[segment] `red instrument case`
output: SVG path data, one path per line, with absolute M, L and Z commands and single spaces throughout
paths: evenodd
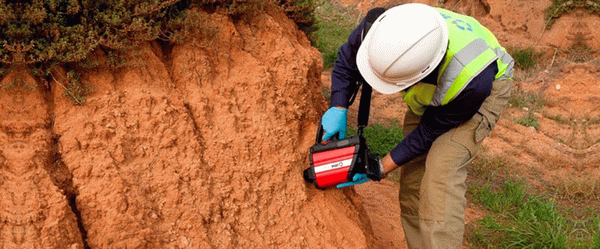
M 364 154 L 365 142 L 362 136 L 357 135 L 353 137 L 341 140 L 335 140 L 325 144 L 317 143 L 310 148 L 310 167 L 305 170 L 304 177 L 308 182 L 312 182 L 319 188 L 323 189 L 334 186 L 338 184 L 347 182 L 352 180 L 352 176 L 361 169 L 364 169 L 364 158 L 360 155 Z M 358 165 L 362 165 L 362 167 L 355 167 Z

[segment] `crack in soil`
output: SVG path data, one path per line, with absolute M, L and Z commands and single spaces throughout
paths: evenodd
M 72 212 L 75 214 L 78 228 L 81 234 L 83 245 L 85 249 L 90 249 L 90 247 L 87 242 L 87 231 L 84 226 L 82 220 L 81 214 L 77 207 L 76 198 L 77 194 L 72 194 L 71 196 L 67 195 L 68 202 L 70 207 L 71 207 Z
M 60 136 L 54 132 L 54 116 L 55 110 L 54 99 L 52 95 L 52 89 L 48 83 L 48 88 L 45 92 L 45 100 L 47 104 L 47 110 L 52 116 L 50 124 L 46 127 L 51 133 L 51 140 L 49 145 L 50 149 L 49 157 L 44 166 L 44 168 L 50 177 L 55 186 L 59 188 L 61 192 L 66 198 L 71 209 L 76 218 L 77 226 L 80 233 L 84 248 L 89 249 L 90 247 L 87 242 L 87 231 L 84 226 L 81 215 L 81 213 L 77 207 L 77 203 L 76 198 L 78 194 L 76 189 L 73 184 L 73 175 L 62 160 L 62 156 L 59 149 L 59 142 Z
M 68 201 L 70 207 L 76 218 L 77 226 L 82 238 L 84 248 L 89 249 L 90 247 L 87 242 L 87 231 L 84 226 L 81 215 L 81 213 L 77 207 L 77 203 L 76 198 L 78 194 L 73 184 L 73 176 L 64 163 L 61 158 L 61 155 L 58 150 L 58 142 L 59 136 L 53 134 L 51 144 L 52 150 L 50 162 L 46 166 L 46 170 L 50 176 L 53 182 L 61 191 Z

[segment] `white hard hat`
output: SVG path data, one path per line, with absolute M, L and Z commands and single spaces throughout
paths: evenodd
M 445 56 L 448 43 L 448 31 L 444 20 L 440 13 L 428 5 L 415 3 L 401 5 L 391 8 L 378 17 L 363 40 L 357 54 L 357 66 L 364 79 L 377 91 L 386 94 L 396 93 L 407 88 L 416 83 L 432 72 Z

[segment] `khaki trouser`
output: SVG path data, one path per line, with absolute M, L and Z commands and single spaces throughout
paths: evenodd
M 464 231 L 464 216 L 466 205 L 466 186 L 465 182 L 467 175 L 466 166 L 478 151 L 481 142 L 494 126 L 507 103 L 511 91 L 512 81 L 508 81 L 495 81 L 490 95 L 485 101 L 474 117 L 465 123 L 445 133 L 435 140 L 427 154 L 418 157 L 401 167 L 400 191 L 399 198 L 401 210 L 401 220 L 409 248 L 429 249 L 438 248 L 461 248 Z M 409 110 L 406 114 L 403 128 L 404 134 L 409 134 L 419 123 L 420 117 Z

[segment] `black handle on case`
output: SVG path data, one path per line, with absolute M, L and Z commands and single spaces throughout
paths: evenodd
M 319 123 L 319 127 L 317 131 L 316 138 L 315 140 L 316 144 L 320 144 L 322 142 L 322 138 L 324 130 L 322 125 L 323 124 Z
M 318 144 L 322 143 L 322 138 L 324 134 L 324 129 L 321 123 L 319 123 L 319 127 L 317 131 L 316 137 L 315 141 L 317 145 Z M 339 140 L 337 136 L 335 135 L 339 133 L 335 133 L 330 139 L 331 141 L 335 141 Z

